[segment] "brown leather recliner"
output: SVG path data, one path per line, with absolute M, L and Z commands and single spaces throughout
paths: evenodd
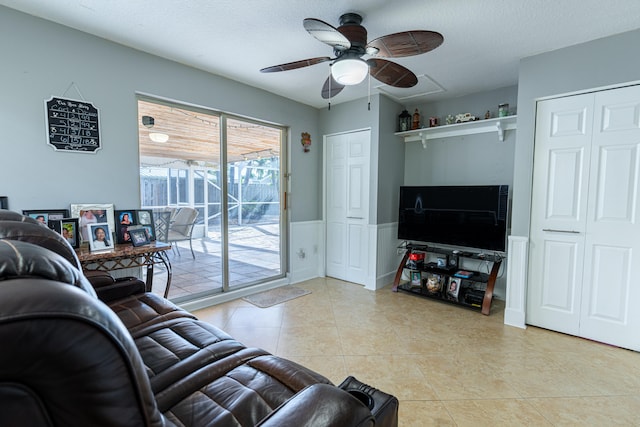
M 123 293 L 111 292 L 104 302 L 97 298 L 94 288 L 79 268 L 74 250 L 56 233 L 23 217 L 0 210 L 0 405 L 0 426 L 256 426 L 373 426 L 376 420 L 371 410 L 357 399 L 322 376 L 302 366 L 259 349 L 246 347 L 216 327 L 201 321 L 164 298 L 144 291 L 144 286 Z M 393 397 L 385 418 L 384 426 L 397 426 L 397 400 Z M 130 280 L 122 286 L 132 286 Z

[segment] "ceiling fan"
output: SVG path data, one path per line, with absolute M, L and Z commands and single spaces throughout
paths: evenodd
M 266 73 L 291 70 L 331 61 L 331 73 L 325 82 L 321 93 L 323 98 L 327 99 L 337 95 L 346 86 L 362 83 L 368 73 L 381 82 L 394 87 L 407 88 L 417 85 L 417 77 L 412 71 L 396 63 L 381 58 L 396 58 L 416 55 L 428 52 L 440 46 L 445 38 L 438 32 L 419 30 L 402 32 L 386 35 L 367 43 L 367 30 L 361 25 L 362 17 L 355 13 L 346 13 L 340 16 L 340 25 L 337 29 L 325 22 L 314 18 L 304 19 L 303 25 L 307 32 L 317 39 L 333 48 L 335 57 L 317 57 L 263 68 L 259 72 Z M 366 54 L 369 58 L 363 59 Z

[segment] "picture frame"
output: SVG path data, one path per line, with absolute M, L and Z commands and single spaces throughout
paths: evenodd
M 126 210 L 114 210 L 115 220 L 116 241 L 120 244 L 131 243 L 131 239 L 130 230 L 137 228 L 144 228 L 146 231 L 150 241 L 155 241 L 155 225 L 152 211 L 145 209 L 130 209 Z
M 452 299 L 456 300 L 458 299 L 458 295 L 462 284 L 462 279 L 458 278 L 454 276 L 450 276 L 449 279 L 447 286 L 447 293 Z
M 70 244 L 74 249 L 79 248 L 80 244 L 80 235 L 79 231 L 78 218 L 64 218 L 62 219 L 57 219 L 49 221 L 49 223 L 55 231 L 62 235 Z
M 52 228 L 50 221 L 63 219 L 69 217 L 69 210 L 65 209 L 45 209 L 43 210 L 23 210 L 22 214 L 32 218 L 51 228 Z
M 137 222 L 136 221 L 135 210 L 131 209 L 126 210 L 114 210 L 115 222 L 116 240 L 118 244 L 131 243 L 131 240 L 129 232 L 129 228 L 136 226 Z
M 141 209 L 143 210 L 137 210 L 136 212 L 138 224 L 143 225 L 153 225 L 153 214 L 151 210 L 147 210 Z
M 99 223 L 91 223 L 86 226 L 90 234 L 89 245 L 91 252 L 108 252 L 114 250 L 114 243 L 111 237 L 111 230 L 107 222 L 103 222 Z
M 134 247 L 137 247 L 145 245 L 150 244 L 150 240 L 145 228 L 136 228 L 134 229 L 129 229 L 130 237 L 131 237 L 131 241 Z
M 136 211 L 136 217 L 139 225 L 143 226 L 146 231 L 150 241 L 156 241 L 155 223 L 153 214 L 152 210 L 142 209 Z
M 90 234 L 87 225 L 102 222 L 108 223 L 110 231 L 115 230 L 114 211 L 114 204 L 70 204 L 71 209 L 70 216 L 79 219 L 79 224 L 81 243 L 91 242 Z

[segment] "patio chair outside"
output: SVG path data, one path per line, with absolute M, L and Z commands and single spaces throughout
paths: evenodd
M 172 212 L 168 211 L 157 211 L 153 213 L 156 235 L 156 240 L 161 242 L 168 243 L 168 236 L 169 228 L 171 220 Z
M 175 215 L 173 220 L 169 226 L 168 235 L 168 242 L 172 244 L 172 248 L 176 250 L 179 256 L 180 255 L 179 248 L 173 243 L 180 241 L 187 241 L 188 239 L 193 259 L 195 259 L 195 256 L 192 245 L 192 233 L 198 214 L 198 210 L 188 207 L 182 207 Z

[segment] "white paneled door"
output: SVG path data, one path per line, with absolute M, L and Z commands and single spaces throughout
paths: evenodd
M 326 184 L 326 275 L 355 283 L 364 284 L 367 274 L 368 252 L 369 167 L 370 151 L 370 130 L 328 136 L 325 142 L 326 158 L 325 162 Z
M 531 242 L 527 311 L 527 323 L 640 351 L 640 310 L 635 309 L 635 302 L 640 300 L 640 283 L 634 276 L 634 266 L 639 267 L 640 237 L 638 190 L 640 153 L 640 85 L 542 101 L 538 103 L 532 201 Z

